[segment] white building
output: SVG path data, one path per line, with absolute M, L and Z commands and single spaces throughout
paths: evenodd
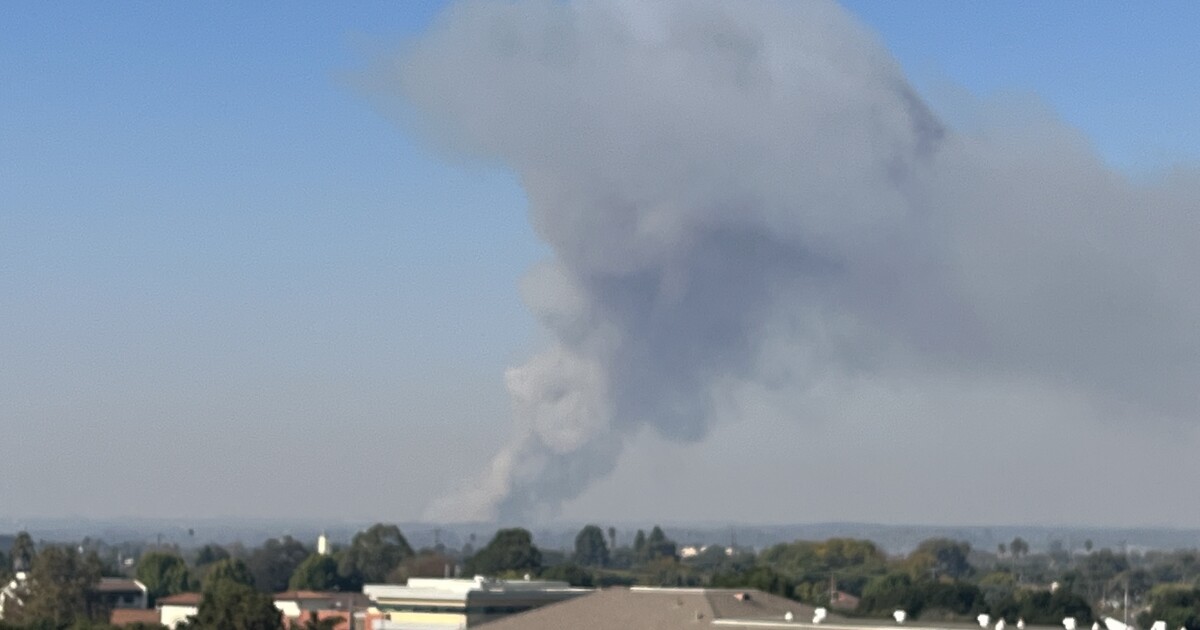
M 156 603 L 159 611 L 160 624 L 172 630 L 192 616 L 197 614 L 201 598 L 201 593 L 180 593 L 175 595 L 159 598 Z
M 497 580 L 478 576 L 473 579 L 440 579 L 410 578 L 406 585 L 370 584 L 363 586 L 363 593 L 372 601 L 371 616 L 380 619 L 371 627 L 391 630 L 454 630 L 471 627 L 510 615 L 593 592 L 591 589 L 574 588 L 565 582 L 528 580 Z
M 135 579 L 103 577 L 95 586 L 90 596 L 104 607 L 111 610 L 122 609 L 148 609 L 148 591 L 145 585 Z M 18 571 L 12 580 L 0 590 L 0 619 L 11 616 L 13 609 L 23 606 L 29 590 L 29 574 L 24 571 Z
M 24 605 L 24 601 L 28 594 L 28 574 L 24 571 L 17 571 L 13 579 L 0 590 L 0 620 L 11 616 L 13 610 Z

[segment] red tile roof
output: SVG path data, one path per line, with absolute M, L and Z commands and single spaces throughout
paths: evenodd
M 114 609 L 111 614 L 109 624 L 116 626 L 121 626 L 134 623 L 155 624 L 160 623 L 160 614 L 158 610 L 148 609 Z
M 190 592 L 186 593 L 181 593 L 164 597 L 158 599 L 156 603 L 160 607 L 165 605 L 182 606 L 198 606 L 202 598 L 202 594 L 195 592 Z
M 306 600 L 319 599 L 323 600 L 336 598 L 341 593 L 331 592 L 324 592 L 305 590 L 297 590 L 295 591 L 287 591 L 278 593 L 274 595 L 274 600 Z

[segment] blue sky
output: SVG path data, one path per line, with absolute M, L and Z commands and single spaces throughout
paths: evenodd
M 0 516 L 293 515 L 312 494 L 341 497 L 347 518 L 416 518 L 425 504 L 508 434 L 509 413 L 501 373 L 539 344 L 539 333 L 517 294 L 520 275 L 548 252 L 531 234 L 520 189 L 509 172 L 444 156 L 377 110 L 355 86 L 356 71 L 429 25 L 440 3 L 24 3 L 8 5 L 0 21 L 0 413 L 7 454 L 0 462 Z M 968 125 L 963 101 L 1006 94 L 1042 102 L 1087 136 L 1110 163 L 1139 178 L 1200 156 L 1200 82 L 1189 68 L 1200 55 L 1200 3 L 979 3 L 927 2 L 846 2 L 898 58 L 916 87 L 948 120 Z M 620 508 L 603 489 L 567 516 L 613 513 L 624 519 L 653 518 L 651 501 Z M 911 519 L 848 511 L 816 518 Z M 136 469 L 142 493 L 120 491 Z M 763 519 L 812 519 L 770 513 Z

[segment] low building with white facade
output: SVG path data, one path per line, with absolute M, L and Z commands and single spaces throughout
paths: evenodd
M 483 623 L 591 593 L 592 589 L 574 588 L 565 582 L 530 580 L 498 580 L 478 576 L 473 579 L 435 579 L 411 578 L 406 585 L 368 584 L 363 587 L 363 592 L 371 601 L 372 628 L 379 630 L 454 630 L 476 626 Z

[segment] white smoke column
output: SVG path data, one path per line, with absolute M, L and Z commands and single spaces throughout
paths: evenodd
M 520 176 L 537 234 L 553 248 L 553 258 L 526 278 L 526 300 L 556 342 L 505 376 L 517 425 L 512 440 L 468 490 L 431 506 L 427 518 L 452 520 L 507 520 L 550 514 L 612 468 L 625 440 L 647 427 L 678 441 L 704 438 L 731 383 L 804 385 L 805 372 L 888 374 L 924 373 L 1051 380 L 1059 386 L 1160 416 L 1195 412 L 1197 300 L 1185 288 L 1197 280 L 1195 178 L 1187 174 L 1153 189 L 1133 187 L 1106 168 L 1074 134 L 1052 119 L 1020 120 L 971 135 L 949 133 L 928 111 L 885 50 L 837 5 L 821 2 L 544 2 L 454 4 L 438 24 L 380 72 L 376 83 L 383 98 L 397 97 L 421 112 L 422 128 L 452 150 L 500 162 Z M 780 347 L 802 348 L 803 357 L 780 357 Z

